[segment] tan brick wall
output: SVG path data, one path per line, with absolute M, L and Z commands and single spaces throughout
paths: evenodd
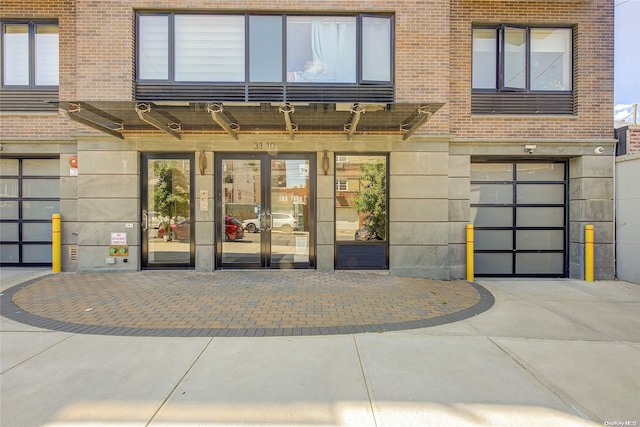
M 59 45 L 60 53 L 59 64 L 60 68 L 59 81 L 59 99 L 75 99 L 76 63 L 75 55 L 76 45 L 76 0 L 23 1 L 4 0 L 0 9 L 0 19 L 57 19 L 59 27 Z M 18 138 L 61 138 L 68 137 L 72 131 L 78 127 L 61 114 L 50 113 L 44 114 L 20 114 L 10 113 L 0 115 L 1 126 L 0 137 L 4 140 Z
M 508 138 L 611 139 L 613 125 L 613 0 L 566 2 L 553 1 L 543 2 L 502 1 L 498 0 L 484 1 L 451 0 L 451 130 L 459 138 Z M 515 117 L 470 115 L 471 67 L 471 29 L 473 24 L 499 24 L 504 23 L 526 25 L 576 25 L 577 36 L 575 73 L 574 92 L 577 96 L 577 119 L 521 116 Z
M 60 100 L 132 100 L 135 56 L 134 33 L 136 10 L 279 11 L 328 13 L 337 12 L 395 12 L 395 69 L 396 101 L 401 102 L 445 102 L 444 106 L 420 132 L 428 134 L 451 134 L 464 138 L 533 138 L 592 139 L 609 138 L 612 132 L 613 78 L 613 0 L 569 2 L 474 1 L 464 0 L 384 1 L 374 0 L 365 4 L 341 1 L 307 1 L 257 0 L 212 2 L 203 0 L 132 0 L 26 1 L 4 0 L 1 17 L 33 18 L 38 17 L 57 17 L 60 24 L 61 65 Z M 578 98 L 578 117 L 571 119 L 516 117 L 470 117 L 471 26 L 474 22 L 526 24 L 563 24 L 578 25 L 578 58 L 575 87 Z M 32 135 L 53 136 L 72 135 L 77 128 L 83 133 L 94 132 L 62 118 L 57 121 L 47 117 L 29 116 L 27 124 L 22 116 L 3 116 L 2 138 L 25 136 L 25 128 Z

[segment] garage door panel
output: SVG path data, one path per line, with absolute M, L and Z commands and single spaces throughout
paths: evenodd
M 516 210 L 516 226 L 521 227 L 563 227 L 565 222 L 564 207 L 518 207 Z
M 516 274 L 526 275 L 551 274 L 563 275 L 564 271 L 564 253 L 518 253 L 516 256 Z
M 521 250 L 564 250 L 565 244 L 565 235 L 564 230 L 516 230 L 516 239 L 517 245 L 516 249 Z
M 512 262 L 512 253 L 476 253 L 474 259 L 474 265 L 476 273 L 480 275 L 507 275 L 512 274 L 513 269 Z
M 556 204 L 563 205 L 565 200 L 565 188 L 563 184 L 518 184 L 516 189 L 517 193 L 517 203 L 522 204 Z

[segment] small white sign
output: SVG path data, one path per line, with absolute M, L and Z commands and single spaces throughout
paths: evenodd
M 70 168 L 70 176 L 78 176 L 78 168 Z
M 126 233 L 111 233 L 111 245 L 127 245 L 127 237 Z

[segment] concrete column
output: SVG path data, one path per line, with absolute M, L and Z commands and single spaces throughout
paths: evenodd
M 139 154 L 134 144 L 127 144 L 122 141 L 100 140 L 78 141 L 77 211 L 78 271 L 137 271 L 140 266 L 140 163 Z M 126 233 L 129 255 L 125 257 L 115 257 L 116 264 L 107 264 L 105 260 L 109 255 L 108 250 L 113 232 Z
M 462 279 L 466 278 L 466 226 L 470 221 L 470 155 L 450 155 L 449 160 L 449 243 L 448 263 L 450 274 L 450 279 Z
M 569 264 L 571 278 L 584 279 L 584 225 L 593 223 L 595 234 L 595 280 L 610 280 L 615 276 L 613 238 L 614 234 L 613 225 L 614 212 L 613 197 L 613 161 L 611 156 L 582 156 L 570 160 L 569 167 L 570 178 L 569 205 L 570 218 L 569 233 Z
M 334 211 L 334 199 L 335 177 L 334 156 L 334 152 L 326 152 L 329 159 L 329 168 L 326 176 L 322 168 L 324 152 L 317 152 L 317 203 L 316 207 L 317 213 L 317 236 L 316 245 L 317 255 L 316 259 L 318 271 L 326 272 L 334 270 L 335 236 Z
M 388 214 L 389 226 L 390 274 L 398 276 L 424 277 L 438 279 L 449 279 L 448 261 L 449 225 L 449 183 L 448 170 L 449 166 L 448 143 L 424 143 L 415 146 L 429 151 L 395 151 L 390 154 L 389 183 L 389 201 Z
M 195 271 L 208 272 L 215 270 L 215 225 L 214 221 L 215 213 L 214 169 L 213 153 L 209 151 L 204 151 L 205 162 L 202 162 L 199 150 L 195 157 L 195 188 L 191 191 L 194 191 L 195 215 L 195 243 L 196 247 L 195 260 Z M 200 196 L 202 191 L 207 191 L 207 204 L 206 208 L 201 205 Z M 204 168 L 200 167 L 206 165 Z

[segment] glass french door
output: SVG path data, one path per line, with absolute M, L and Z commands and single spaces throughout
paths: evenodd
M 142 158 L 141 220 L 142 236 L 142 268 L 190 268 L 195 266 L 195 251 L 192 203 L 192 193 L 194 154 L 144 154 Z
M 313 180 L 315 165 L 311 154 L 290 154 L 274 156 L 267 154 L 221 154 L 217 157 L 216 174 L 217 229 L 216 236 L 216 264 L 218 268 L 313 268 L 315 263 L 314 208 L 315 198 Z

